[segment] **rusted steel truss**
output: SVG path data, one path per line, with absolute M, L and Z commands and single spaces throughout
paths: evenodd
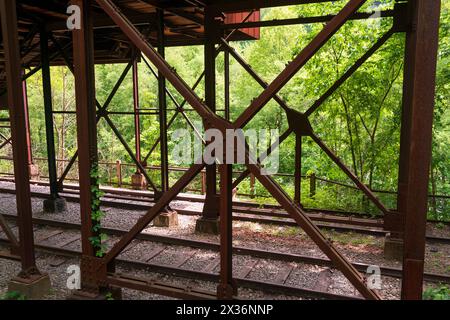
M 223 132 L 227 129 L 243 128 L 255 115 L 295 74 L 345 22 L 366 1 L 362 0 L 351 0 L 341 11 L 337 16 L 332 19 L 316 37 L 263 92 L 235 122 L 231 123 L 213 113 L 209 107 L 203 103 L 187 85 L 170 67 L 167 63 L 143 37 L 112 2 L 107 0 L 98 0 L 96 1 L 142 53 L 146 55 L 149 59 L 197 112 L 201 116 L 208 127 L 213 127 Z M 260 166 L 251 162 L 255 159 L 246 149 L 246 157 L 248 161 L 247 167 L 272 195 L 297 222 L 320 248 L 334 263 L 365 298 L 379 299 L 379 295 L 365 285 L 364 279 L 352 265 L 334 247 L 320 232 L 299 206 L 294 205 L 292 200 L 272 178 L 261 174 Z M 96 269 L 99 277 L 98 281 L 106 279 L 106 275 L 103 271 L 132 240 L 139 233 L 148 225 L 151 221 L 200 171 L 204 167 L 204 163 L 193 165 L 176 184 L 157 201 L 154 207 L 144 216 L 136 224 L 104 257 L 98 260 Z M 226 259 L 221 264 L 221 280 L 219 286 L 219 296 L 223 298 L 231 298 L 234 290 L 222 290 L 226 288 L 232 288 L 231 270 L 231 265 L 227 262 L 231 258 L 230 241 L 231 233 L 227 225 L 227 219 L 221 220 L 221 230 L 227 233 L 222 235 L 222 255 L 227 252 Z M 221 164 L 221 188 L 223 192 L 221 203 L 221 216 L 226 216 L 231 209 L 228 203 L 228 196 L 231 189 L 231 172 L 229 164 Z

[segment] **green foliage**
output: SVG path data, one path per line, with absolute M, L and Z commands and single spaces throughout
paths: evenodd
M 442 285 L 440 286 L 427 288 L 423 293 L 423 299 L 426 300 L 450 300 L 450 288 L 447 286 Z
M 16 291 L 7 291 L 1 298 L 0 296 L 0 300 L 26 300 L 26 296 Z
M 111 292 L 108 292 L 105 296 L 106 300 L 114 300 L 114 299 Z
M 91 215 L 93 224 L 92 229 L 94 236 L 90 237 L 89 240 L 94 248 L 96 252 L 96 257 L 103 257 L 106 252 L 106 246 L 104 243 L 109 237 L 105 234 L 100 232 L 101 228 L 101 219 L 106 215 L 100 208 L 101 201 L 100 200 L 103 194 L 99 187 L 99 177 L 98 166 L 95 165 L 91 170 L 90 175 L 91 179 L 93 182 L 91 185 L 91 194 L 92 198 L 91 205 L 92 214 Z

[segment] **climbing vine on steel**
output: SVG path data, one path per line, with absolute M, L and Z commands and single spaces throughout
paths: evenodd
M 90 176 L 93 182 L 91 185 L 91 190 L 92 198 L 91 207 L 92 211 L 91 216 L 92 222 L 93 224 L 92 229 L 94 236 L 90 237 L 89 240 L 93 246 L 97 257 L 103 257 L 106 252 L 107 246 L 106 248 L 105 241 L 109 238 L 105 233 L 101 233 L 101 221 L 105 214 L 100 208 L 101 201 L 100 200 L 104 193 L 100 189 L 98 165 L 94 165 L 90 172 Z

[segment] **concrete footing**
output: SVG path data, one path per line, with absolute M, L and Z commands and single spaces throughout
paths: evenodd
M 147 186 L 147 182 L 144 175 L 141 173 L 134 173 L 131 178 L 131 182 L 133 189 L 140 190 L 145 190 Z
M 195 232 L 197 233 L 201 233 L 217 235 L 219 234 L 220 224 L 220 222 L 218 218 L 208 218 L 200 217 L 196 222 Z
M 101 290 L 101 293 L 93 293 L 88 291 L 80 290 L 76 290 L 71 293 L 67 298 L 67 300 L 99 300 L 97 301 L 106 300 L 122 300 L 122 289 L 118 287 L 112 287 L 110 288 Z
M 40 174 L 38 165 L 34 164 L 29 164 L 29 171 L 30 179 L 33 180 L 39 180 Z
M 32 300 L 41 298 L 50 293 L 51 286 L 50 277 L 46 274 L 41 275 L 32 276 L 32 277 L 28 279 L 18 277 L 14 278 L 9 282 L 8 289 L 9 292 L 17 292 L 25 296 L 26 299 L 30 299 Z
M 178 226 L 178 215 L 176 211 L 171 211 L 167 212 L 164 212 L 159 214 L 153 221 L 153 225 L 157 227 L 174 227 Z
M 44 212 L 49 213 L 61 213 L 67 210 L 67 204 L 65 199 L 60 197 L 56 198 L 46 199 L 43 202 L 43 208 Z
M 403 257 L 403 240 L 398 238 L 395 238 L 388 234 L 385 238 L 384 251 L 384 257 L 387 259 L 391 260 L 402 261 Z

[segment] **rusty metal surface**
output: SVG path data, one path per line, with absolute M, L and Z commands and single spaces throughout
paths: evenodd
M 26 118 L 24 106 L 22 79 L 22 75 L 18 37 L 17 23 L 16 0 L 1 0 L 0 5 L 1 22 L 5 57 L 5 65 L 7 85 L 8 103 L 11 127 L 11 134 L 13 142 L 14 173 L 17 189 L 16 195 L 17 209 L 19 220 L 19 240 L 22 269 L 22 273 L 37 271 L 35 261 L 32 217 L 31 198 L 29 180 L 29 168 L 27 146 Z
M 405 185 L 400 194 L 400 202 L 404 207 L 404 243 L 403 264 L 402 299 L 422 299 L 423 271 L 425 251 L 425 235 L 426 227 L 428 186 L 431 157 L 432 129 L 434 104 L 440 9 L 440 0 L 432 1 L 418 0 L 409 2 L 412 28 L 407 34 L 406 56 L 409 64 L 405 72 L 409 75 L 405 93 L 406 97 L 404 106 L 411 115 L 405 119 L 408 129 L 409 142 L 405 151 L 406 155 L 402 159 L 408 170 L 404 173 Z
M 97 142 L 97 122 L 95 110 L 95 82 L 93 54 L 93 41 L 92 20 L 89 0 L 75 0 L 73 4 L 78 5 L 82 11 L 81 24 L 81 29 L 74 29 L 73 34 L 73 59 L 75 86 L 77 125 L 78 157 L 79 178 L 80 190 L 80 219 L 82 223 L 81 235 L 82 237 L 82 251 L 84 256 L 95 257 L 94 249 L 89 239 L 94 236 L 93 229 L 92 212 L 93 194 L 91 190 L 91 186 L 98 185 L 98 181 L 96 181 L 90 176 L 98 161 Z

